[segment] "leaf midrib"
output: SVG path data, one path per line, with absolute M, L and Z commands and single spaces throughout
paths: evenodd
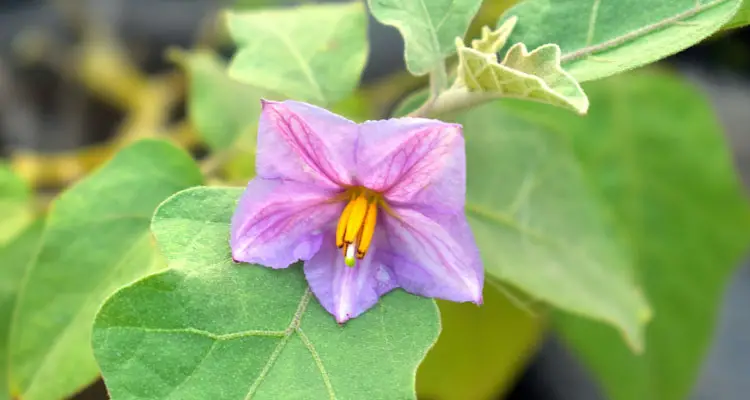
M 424 0 L 418 0 L 425 18 L 428 23 L 428 27 L 430 31 L 433 44 L 437 53 L 441 53 L 439 42 L 437 36 L 437 31 L 435 26 L 430 15 Z
M 269 356 L 261 371 L 248 389 L 245 400 L 251 399 L 255 395 L 270 372 L 273 366 L 291 338 L 296 333 L 310 353 L 316 366 L 320 373 L 330 399 L 337 399 L 331 383 L 330 377 L 326 371 L 320 356 L 310 340 L 300 327 L 302 318 L 306 311 L 313 294 L 308 287 L 301 297 L 294 315 L 285 329 L 281 331 L 265 330 L 251 330 L 222 334 L 213 333 L 205 330 L 191 327 L 185 328 L 148 328 L 132 326 L 112 326 L 104 329 L 129 330 L 151 333 L 182 333 L 199 335 L 215 341 L 202 359 L 196 364 L 196 368 L 208 358 L 218 342 L 253 336 L 260 337 L 274 337 L 280 339 Z M 184 382 L 184 381 L 172 389 L 173 394 Z
M 294 333 L 298 334 L 303 343 L 310 353 L 320 373 L 327 391 L 330 399 L 335 400 L 336 396 L 334 391 L 330 383 L 330 379 L 322 364 L 322 360 L 310 341 L 300 328 L 302 318 L 312 297 L 312 293 L 308 286 L 305 291 L 299 302 L 297 309 L 293 317 L 285 331 L 285 335 L 273 351 L 260 373 L 249 389 L 247 394 L 244 399 L 247 400 L 251 399 L 258 389 L 290 339 Z
M 490 222 L 507 227 L 535 240 L 544 245 L 559 249 L 563 249 L 582 261 L 588 259 L 578 251 L 556 240 L 541 233 L 527 228 L 516 223 L 512 216 L 500 212 L 487 210 L 480 206 L 467 202 L 465 208 L 467 215 L 471 215 Z M 620 325 L 623 321 L 618 318 L 613 318 L 603 315 L 594 316 L 589 314 L 585 314 L 592 318 L 613 324 L 622 333 L 628 332 Z M 581 291 L 588 292 L 585 287 L 581 286 Z M 630 339 L 630 334 L 624 334 L 626 338 Z M 618 300 L 613 303 L 618 304 L 622 302 Z M 607 275 L 599 273 L 599 276 Z M 588 267 L 587 271 L 592 271 Z M 582 265 L 587 264 L 583 261 Z M 578 281 L 572 281 L 574 284 Z
M 323 92 L 321 87 L 308 63 L 296 47 L 291 43 L 289 39 L 281 33 L 274 27 L 267 24 L 262 25 L 268 33 L 269 32 L 274 36 L 288 49 L 293 58 L 297 60 L 305 76 L 312 86 L 321 102 L 326 102 L 327 99 Z
M 561 62 L 563 64 L 574 61 L 594 53 L 611 49 L 655 31 L 677 23 L 684 19 L 689 18 L 730 0 L 714 0 L 708 3 L 699 4 L 687 10 L 649 25 L 630 31 L 624 34 L 600 43 L 583 47 L 579 49 L 562 55 Z

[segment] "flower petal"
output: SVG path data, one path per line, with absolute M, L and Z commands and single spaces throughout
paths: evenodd
M 337 322 L 343 323 L 350 319 L 358 316 L 376 304 L 380 296 L 392 290 L 396 287 L 391 271 L 377 260 L 377 249 L 372 245 L 368 254 L 353 267 L 346 266 L 342 252 L 333 244 L 324 243 L 317 254 L 303 265 L 306 278 L 311 289 L 323 307 L 334 316 Z M 333 237 L 335 232 L 331 232 L 329 237 Z
M 380 121 L 370 121 L 361 125 L 356 157 L 357 167 L 357 179 L 366 187 L 384 193 L 387 200 L 394 204 L 428 205 L 432 208 L 446 212 L 457 212 L 464 209 L 466 179 L 465 174 L 465 146 L 460 125 L 425 119 L 402 118 Z
M 250 181 L 233 216 L 231 226 L 231 246 L 233 258 L 237 261 L 256 263 L 273 268 L 284 268 L 297 261 L 310 259 L 320 248 L 323 237 L 322 232 L 335 223 L 343 208 L 343 203 L 332 203 L 328 200 L 338 192 L 323 190 L 313 185 L 287 181 L 256 178 Z
M 351 184 L 354 164 L 354 152 L 358 129 L 357 124 L 316 106 L 292 101 L 276 102 L 264 100 L 259 124 L 256 168 L 258 176 L 268 179 L 283 179 L 306 183 L 312 183 L 332 188 Z
M 385 214 L 383 220 L 385 227 L 385 242 L 389 245 L 381 244 L 378 256 L 392 270 L 398 285 L 408 292 L 421 296 L 438 298 L 460 302 L 472 301 L 478 304 L 482 303 L 482 291 L 484 275 L 481 259 L 471 231 L 463 213 L 426 215 L 414 209 L 394 208 L 398 218 Z

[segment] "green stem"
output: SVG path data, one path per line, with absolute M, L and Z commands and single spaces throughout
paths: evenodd
M 438 98 L 447 86 L 448 81 L 448 77 L 445 64 L 442 61 L 430 74 L 430 82 L 431 94 L 430 98 L 434 100 Z
M 430 99 L 416 110 L 408 114 L 409 117 L 424 118 L 434 118 L 441 115 L 461 111 L 478 105 L 496 98 L 496 96 L 468 91 L 462 88 L 452 88 L 447 91 L 443 92 L 440 96 L 435 99 Z
M 429 84 L 430 90 L 430 96 L 428 99 L 417 111 L 421 111 L 417 114 L 413 113 L 408 115 L 415 117 L 426 117 L 432 107 L 442 95 L 448 83 L 448 76 L 445 64 L 441 62 L 430 74 Z

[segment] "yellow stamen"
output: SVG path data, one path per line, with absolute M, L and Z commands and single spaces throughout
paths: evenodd
M 372 241 L 377 220 L 377 211 L 378 209 L 377 202 L 371 202 L 368 208 L 363 226 L 359 236 L 357 250 L 357 259 L 363 259 Z
M 336 245 L 341 249 L 346 266 L 354 267 L 357 259 L 364 258 L 373 240 L 378 212 L 378 206 L 386 206 L 378 194 L 363 188 L 352 188 L 346 192 L 351 196 L 349 202 L 344 209 L 338 223 L 336 233 Z
M 347 222 L 343 241 L 348 244 L 353 243 L 359 232 L 365 219 L 368 206 L 368 201 L 363 193 L 350 203 L 352 206 L 350 213 L 347 217 L 348 221 Z
M 351 211 L 353 207 L 354 201 L 350 201 L 344 209 L 338 222 L 336 233 L 336 246 L 341 249 L 344 245 L 344 235 L 346 230 L 347 224 Z M 344 253 L 347 251 L 344 249 Z

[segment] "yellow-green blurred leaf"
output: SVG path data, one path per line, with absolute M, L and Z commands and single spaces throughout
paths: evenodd
M 153 213 L 159 203 L 179 190 L 201 184 L 202 177 L 192 158 L 183 151 L 164 141 L 144 140 L 128 146 L 97 171 L 68 189 L 53 202 L 37 253 L 32 257 L 15 305 L 9 341 L 9 375 L 12 394 L 26 400 L 53 400 L 70 396 L 95 380 L 99 371 L 93 356 L 90 342 L 92 321 L 102 301 L 122 285 L 163 266 L 163 261 L 153 247 L 148 227 Z
M 33 217 L 33 212 L 31 191 L 25 182 L 17 175 L 5 164 L 0 164 L 0 244 L 7 242 L 26 227 Z
M 11 319 L 13 311 L 23 278 L 30 261 L 35 254 L 44 224 L 43 219 L 38 219 L 0 249 L 0 400 L 10 400 L 10 394 L 8 380 L 8 349 Z
M 430 351 L 418 370 L 417 379 L 417 389 L 419 397 L 432 400 L 476 400 L 496 398 L 508 389 L 524 366 L 541 337 L 543 325 L 541 318 L 517 307 L 504 295 L 491 285 L 484 285 L 484 303 L 480 308 L 473 304 L 438 301 L 442 322 L 442 332 L 436 344 Z
M 738 11 L 735 15 L 722 29 L 730 29 L 742 27 L 750 24 L 750 0 L 744 0 Z
M 189 79 L 189 87 L 188 112 L 191 120 L 201 138 L 214 150 L 220 150 L 234 146 L 239 136 L 250 129 L 258 120 L 260 116 L 262 91 L 253 87 L 229 78 L 226 69 L 226 63 L 215 54 L 208 51 L 185 52 L 173 51 L 173 57 L 188 71 Z
M 612 328 L 570 316 L 559 317 L 557 326 L 597 377 L 609 398 L 616 400 L 684 400 L 695 383 L 714 330 L 719 305 L 728 279 L 750 244 L 750 210 L 745 192 L 734 169 L 727 144 L 709 103 L 697 90 L 678 77 L 653 71 L 633 72 L 586 85 L 593 105 L 589 116 L 580 118 L 558 110 L 520 102 L 508 102 L 507 111 L 534 124 L 546 126 L 571 142 L 590 185 L 607 204 L 615 221 L 627 239 L 635 268 L 654 312 L 654 318 L 646 328 L 645 353 L 635 355 L 625 346 Z

